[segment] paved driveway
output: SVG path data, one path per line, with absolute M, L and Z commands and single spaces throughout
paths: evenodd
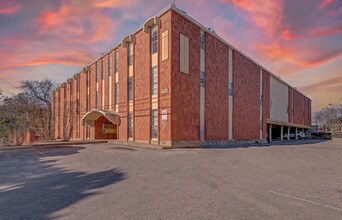
M 75 147 L 53 148 L 36 148 L 24 150 L 0 151 L 0 219 L 51 219 L 55 218 L 68 219 L 311 219 L 342 219 L 342 139 L 330 141 L 298 145 L 220 149 L 219 148 L 205 149 L 156 150 L 127 147 L 113 144 L 87 145 Z

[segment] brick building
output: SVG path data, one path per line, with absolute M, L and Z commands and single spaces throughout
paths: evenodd
M 265 141 L 268 135 L 274 139 L 283 139 L 283 135 L 306 129 L 311 125 L 311 100 L 307 97 L 215 34 L 213 30 L 202 25 L 174 5 L 170 5 L 148 20 L 135 32 L 124 37 L 121 42 L 104 55 L 89 65 L 62 84 L 53 93 L 53 109 L 55 125 L 55 138 L 86 139 L 117 139 L 127 141 L 156 144 L 171 147 L 192 146 L 207 143 L 224 143 L 253 141 Z

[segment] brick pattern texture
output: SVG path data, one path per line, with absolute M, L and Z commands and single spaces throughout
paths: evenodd
M 140 140 L 146 141 L 150 140 L 150 118 L 151 100 L 150 77 L 151 73 L 149 50 L 150 52 L 150 34 L 140 31 L 136 36 L 135 54 L 134 65 L 135 69 L 134 84 L 134 112 L 135 110 L 134 119 L 134 126 L 135 140 L 142 141 Z
M 200 104 L 199 100 L 200 92 L 200 85 L 199 81 L 200 73 L 200 28 L 191 23 L 176 13 L 172 11 L 172 28 L 171 32 L 172 44 L 172 87 L 172 140 L 200 140 L 200 134 L 199 130 L 200 124 Z M 180 66 L 179 55 L 179 45 L 180 33 L 181 33 L 189 38 L 190 58 L 190 65 L 189 74 L 184 74 L 179 71 Z
M 234 105 L 233 110 L 233 139 L 239 140 L 244 139 L 260 139 L 260 131 L 259 127 L 260 115 L 259 99 L 260 91 L 260 68 L 254 63 L 236 51 L 233 51 L 233 78 L 234 90 L 233 101 Z
M 206 43 L 205 66 L 205 140 L 223 140 L 228 139 L 228 64 L 229 48 L 224 44 L 209 34 L 206 34 Z M 197 84 L 199 84 L 199 79 L 197 79 Z M 197 99 L 200 97 L 198 95 Z
M 159 40 L 158 43 L 158 53 L 159 57 L 158 70 L 159 90 L 158 88 L 159 96 L 159 101 L 158 99 L 159 107 L 159 125 L 158 130 L 159 140 L 162 142 L 167 141 L 171 141 L 172 125 L 172 117 L 173 119 L 172 112 L 173 112 L 172 105 L 172 99 L 171 99 L 173 92 L 172 82 L 171 75 L 172 70 L 171 61 L 171 51 L 175 42 L 172 41 L 172 37 L 171 33 L 172 27 L 171 28 L 172 23 L 173 15 L 171 11 L 170 11 L 161 16 L 161 25 L 158 31 Z M 162 33 L 167 30 L 169 31 L 169 59 L 165 60 L 166 61 L 161 61 L 161 37 Z M 162 120 L 162 111 L 167 111 L 167 120 Z M 168 94 L 161 94 L 161 90 L 168 89 Z
M 263 135 L 263 139 L 266 139 L 267 137 L 267 119 L 270 119 L 270 73 L 266 72 L 268 71 L 263 70 L 263 76 L 262 80 L 263 86 L 263 94 L 262 111 L 263 109 L 262 117 Z
M 128 140 L 128 60 L 127 56 L 128 56 L 128 49 L 121 46 L 119 48 L 119 103 L 118 101 L 119 108 L 119 112 L 121 119 L 121 124 L 119 127 L 119 139 L 122 140 Z

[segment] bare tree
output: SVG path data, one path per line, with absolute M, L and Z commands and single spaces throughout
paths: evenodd
M 56 83 L 48 79 L 44 79 L 40 81 L 35 80 L 31 81 L 27 80 L 21 82 L 21 88 L 23 93 L 27 94 L 27 95 L 31 100 L 33 102 L 39 105 L 43 108 L 46 108 L 46 111 L 42 111 L 41 114 L 46 114 L 47 118 L 46 125 L 47 123 L 47 129 L 46 127 L 47 134 L 46 139 L 51 140 L 52 140 L 53 131 L 52 126 L 52 101 L 51 95 L 53 90 L 56 86 Z

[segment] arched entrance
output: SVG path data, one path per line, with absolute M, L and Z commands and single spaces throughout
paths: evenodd
M 120 115 L 117 113 L 113 111 L 109 110 L 92 110 L 85 114 L 82 119 L 84 120 L 84 122 L 90 126 L 95 128 L 95 139 L 117 139 L 118 137 L 118 127 L 120 124 Z

